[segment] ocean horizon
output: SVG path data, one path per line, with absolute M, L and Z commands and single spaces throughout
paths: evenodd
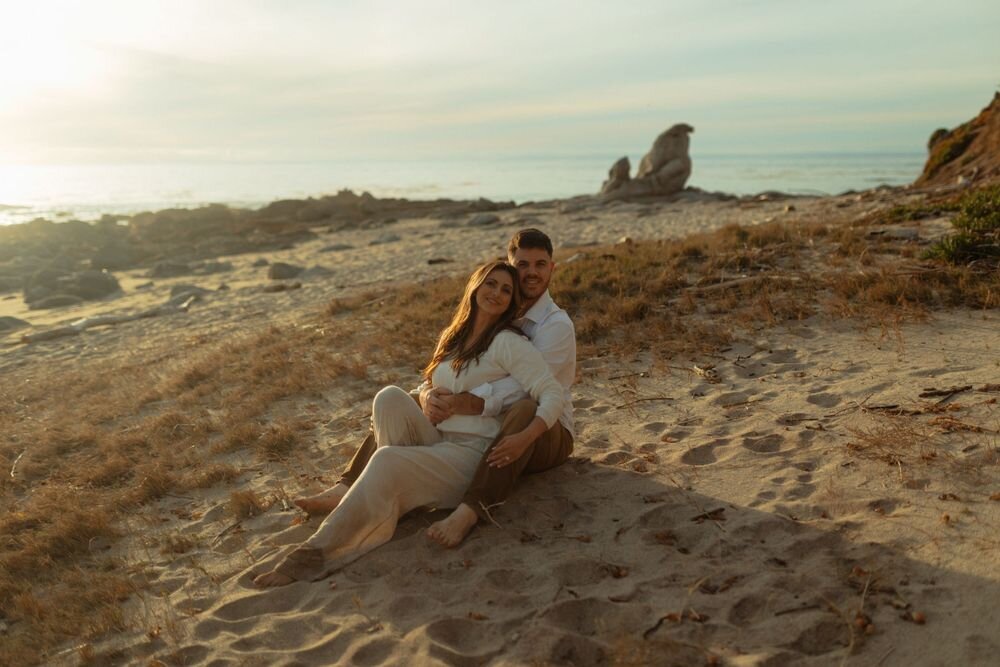
M 14 224 L 42 218 L 57 222 L 72 220 L 96 220 L 104 214 L 121 215 L 178 207 L 191 208 L 217 202 L 236 207 L 255 208 L 280 199 L 318 197 L 346 189 L 382 197 L 474 199 L 480 198 L 521 203 L 596 193 L 617 155 L 504 157 L 476 160 L 466 158 L 423 160 L 362 160 L 311 162 L 107 164 L 53 165 L 0 165 L 0 224 Z M 773 191 L 804 195 L 832 195 L 848 191 L 909 184 L 917 178 L 926 158 L 925 153 L 816 153 L 785 154 L 693 155 L 693 170 L 687 186 L 739 195 Z M 641 156 L 629 155 L 634 173 Z

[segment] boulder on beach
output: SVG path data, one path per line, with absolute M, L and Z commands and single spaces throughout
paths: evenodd
M 191 273 L 191 268 L 188 263 L 174 260 L 163 260 L 155 263 L 147 273 L 145 277 L 154 278 L 167 278 L 185 275 Z
M 31 326 L 29 322 L 12 316 L 0 316 L 0 333 L 4 333 Z
M 951 130 L 940 128 L 933 132 L 928 142 L 929 155 L 922 173 L 913 184 L 918 187 L 932 187 L 974 183 L 981 184 L 1000 181 L 1000 93 L 995 93 L 991 103 L 981 111 L 977 117 Z
M 629 176 L 630 165 L 627 158 L 619 158 L 609 170 L 609 176 L 602 186 L 600 193 L 601 198 L 606 201 L 639 197 L 666 196 L 682 191 L 692 171 L 692 163 L 689 154 L 689 134 L 695 131 L 693 127 L 685 123 L 679 123 L 660 134 L 649 151 L 640 162 L 634 179 Z
M 500 220 L 499 216 L 491 213 L 479 213 L 471 218 L 468 223 L 469 226 L 488 226 L 499 222 Z
M 284 280 L 296 277 L 305 269 L 303 267 L 297 266 L 282 262 L 274 262 L 269 266 L 268 273 L 268 278 L 274 280 Z
M 32 308 L 57 307 L 53 305 L 57 301 L 46 301 L 54 297 L 73 297 L 79 300 L 96 300 L 120 291 L 120 284 L 114 276 L 106 271 L 88 270 L 76 272 L 48 268 L 37 271 L 26 280 L 23 290 L 24 301 Z M 58 305 L 72 305 L 64 298 Z M 40 305 L 43 301 L 50 305 Z

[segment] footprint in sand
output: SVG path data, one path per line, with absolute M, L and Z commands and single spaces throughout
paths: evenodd
M 724 408 L 737 406 L 745 404 L 753 395 L 753 392 L 727 392 L 718 396 L 713 400 L 713 404 L 718 405 Z
M 487 582 L 492 586 L 500 590 L 509 591 L 515 591 L 530 584 L 531 579 L 530 570 L 495 569 L 486 573 L 484 577 Z
M 801 500 L 810 497 L 815 491 L 815 486 L 811 484 L 803 484 L 790 489 L 783 494 L 782 499 L 787 501 L 796 500 Z
M 605 665 L 611 662 L 608 652 L 601 644 L 580 635 L 555 631 L 550 627 L 538 628 L 539 635 L 531 641 L 525 640 L 524 644 L 532 646 L 530 659 L 525 659 L 520 664 L 584 665 Z
M 425 631 L 431 639 L 449 649 L 465 656 L 480 656 L 485 652 L 489 652 L 492 647 L 484 646 L 485 632 L 483 621 L 477 621 L 466 618 L 445 618 L 433 622 L 426 626 Z
M 772 491 L 760 491 L 748 505 L 751 507 L 757 507 L 776 498 L 776 493 Z
M 346 652 L 355 638 L 352 632 L 342 632 L 326 636 L 325 640 L 295 654 L 296 660 L 295 664 L 340 664 Z
M 776 419 L 776 423 L 783 426 L 792 426 L 804 423 L 815 423 L 819 419 L 814 415 L 810 415 L 806 413 L 798 412 L 794 413 L 783 414 Z
M 775 453 L 780 451 L 785 438 L 779 434 L 774 434 L 760 435 L 753 433 L 745 435 L 741 444 L 746 449 L 756 453 Z
M 817 536 L 809 536 L 795 540 L 785 548 L 785 555 L 782 556 L 786 559 L 806 559 L 815 557 L 819 554 L 833 550 L 840 546 L 842 542 L 842 538 L 835 533 L 824 533 Z
M 202 645 L 189 645 L 172 652 L 168 656 L 164 656 L 168 664 L 187 665 L 202 664 L 210 650 L 208 646 Z
M 746 626 L 764 618 L 767 605 L 766 599 L 758 595 L 752 594 L 739 600 L 732 606 L 727 615 L 728 622 L 737 626 Z
M 767 364 L 788 364 L 797 361 L 798 351 L 794 349 L 772 350 L 768 355 L 761 358 L 760 361 Z
M 367 666 L 386 664 L 394 651 L 397 647 L 397 642 L 393 639 L 383 637 L 374 639 L 364 644 L 351 655 L 350 663 L 354 665 Z
M 685 464 L 699 466 L 715 463 L 717 460 L 714 450 L 719 446 L 727 442 L 724 440 L 716 440 L 714 442 L 689 449 L 680 456 L 680 461 Z
M 582 587 L 595 584 L 622 571 L 618 566 L 593 559 L 576 559 L 559 565 L 551 569 L 553 577 L 562 586 Z
M 254 618 L 265 618 L 273 614 L 291 611 L 299 605 L 302 586 L 307 584 L 297 583 L 276 590 L 264 591 L 257 591 L 222 605 L 213 611 L 213 615 L 217 618 L 227 621 L 236 621 Z
M 557 627 L 579 633 L 583 635 L 593 635 L 600 631 L 607 632 L 612 629 L 606 626 L 610 623 L 618 625 L 624 622 L 623 613 L 629 607 L 623 608 L 613 603 L 597 598 L 570 599 L 553 605 L 541 616 L 545 621 Z
M 825 615 L 816 619 L 798 635 L 796 639 L 787 645 L 790 648 L 806 655 L 817 656 L 840 650 L 850 645 L 851 641 L 851 629 L 843 620 Z
M 589 409 L 595 404 L 595 400 L 591 399 L 575 399 L 573 402 L 574 409 Z
M 599 456 L 598 456 L 593 459 L 596 463 L 600 463 L 606 465 L 622 465 L 632 461 L 636 458 L 633 454 L 622 450 L 615 450 Z
M 807 396 L 806 401 L 811 404 L 826 408 L 834 407 L 841 402 L 841 398 L 836 395 L 820 391 Z

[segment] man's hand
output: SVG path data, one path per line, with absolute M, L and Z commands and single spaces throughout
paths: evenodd
M 485 400 L 469 392 L 462 392 L 450 396 L 446 399 L 451 408 L 452 414 L 477 416 L 483 413 Z
M 421 392 L 420 401 L 422 410 L 432 425 L 437 425 L 452 416 L 453 412 L 450 400 L 452 396 L 452 392 L 444 388 L 436 388 L 432 387 Z

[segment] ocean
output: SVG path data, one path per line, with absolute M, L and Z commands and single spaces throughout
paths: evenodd
M 584 156 L 384 161 L 367 160 L 296 163 L 227 163 L 87 165 L 0 165 L 0 225 L 26 222 L 39 217 L 54 221 L 95 220 L 105 213 L 122 215 L 174 207 L 198 207 L 212 202 L 254 208 L 279 199 L 317 197 L 346 188 L 383 197 L 472 199 L 477 197 L 521 203 L 597 192 L 610 167 L 619 156 Z M 919 174 L 927 157 L 922 153 L 838 154 L 834 153 L 764 155 L 692 155 L 693 171 L 687 185 L 741 195 L 773 190 L 796 194 L 836 194 L 844 191 L 911 183 Z M 629 156 L 634 172 L 641 156 Z

